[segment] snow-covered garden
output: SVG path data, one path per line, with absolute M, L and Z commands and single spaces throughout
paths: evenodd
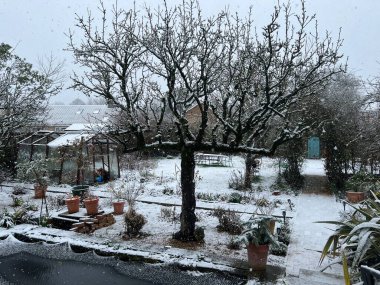
M 276 181 L 278 169 L 277 161 L 273 159 L 263 159 L 260 170 L 256 175 L 253 189 L 249 191 L 242 191 L 231 189 L 229 185 L 233 177 L 240 174 L 244 165 L 244 158 L 234 157 L 231 166 L 210 167 L 206 166 L 197 166 L 196 170 L 197 180 L 196 190 L 197 202 L 197 226 L 202 227 L 205 233 L 204 243 L 181 244 L 172 240 L 172 235 L 178 230 L 181 199 L 180 192 L 179 175 L 180 159 L 171 157 L 158 159 L 142 160 L 136 162 L 131 170 L 123 170 L 121 179 L 104 184 L 89 187 L 92 195 L 100 196 L 100 209 L 108 213 L 113 211 L 112 202 L 115 198 L 114 191 L 128 191 L 132 188 L 137 194 L 136 210 L 147 219 L 140 236 L 123 241 L 123 236 L 125 225 L 122 215 L 116 216 L 116 223 L 111 226 L 92 232 L 93 236 L 100 237 L 120 246 L 132 244 L 138 246 L 152 245 L 161 247 L 170 246 L 196 249 L 199 254 L 226 256 L 246 260 L 246 254 L 245 249 L 229 249 L 237 246 L 233 241 L 238 235 L 231 235 L 218 228 L 220 224 L 214 210 L 230 210 L 230 219 L 234 219 L 240 224 L 245 222 L 255 213 L 278 216 L 277 227 L 283 222 L 282 211 L 286 211 L 287 218 L 291 219 L 295 210 L 290 208 L 297 196 L 289 189 L 285 188 L 281 189 L 281 195 L 277 196 L 271 195 L 276 187 Z M 6 226 L 6 216 L 14 217 L 14 223 L 30 222 L 32 218 L 39 218 L 41 199 L 33 199 L 32 184 L 11 183 L 1 189 L 2 226 Z M 67 211 L 64 201 L 67 193 L 71 193 L 71 186 L 48 186 L 47 205 L 49 212 L 47 219 L 55 216 L 59 213 Z M 283 264 L 285 258 L 271 255 L 269 259 L 270 264 L 279 265 Z M 15 219 L 15 214 L 25 210 L 25 221 Z M 41 215 L 46 216 L 46 211 L 43 207 Z M 27 189 L 24 195 L 21 189 Z M 127 205 L 124 210 L 129 210 Z

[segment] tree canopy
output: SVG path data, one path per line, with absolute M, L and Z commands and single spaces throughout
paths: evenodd
M 335 40 L 328 34 L 319 34 L 314 16 L 307 15 L 303 0 L 298 11 L 293 11 L 290 5 L 275 6 L 270 22 L 259 31 L 254 25 L 251 12 L 243 18 L 226 10 L 209 17 L 204 16 L 197 1 L 189 0 L 172 7 L 165 1 L 156 9 L 146 7 L 140 10 L 136 7 L 127 11 L 115 7 L 110 13 L 100 4 L 102 24 L 97 26 L 91 13 L 86 17 L 78 16 L 76 30 L 79 34 L 80 43 L 74 33 L 69 32 L 69 49 L 73 52 L 76 62 L 83 67 L 83 72 L 73 75 L 73 87 L 89 95 L 97 95 L 106 99 L 123 111 L 126 131 L 135 137 L 135 144 L 129 147 L 128 151 L 150 148 L 181 150 L 182 166 L 181 172 L 182 192 L 181 238 L 193 239 L 195 218 L 194 175 L 194 151 L 210 151 L 234 153 L 241 152 L 266 155 L 273 154 L 279 145 L 300 135 L 311 126 L 310 122 L 301 116 L 307 111 L 300 103 L 303 99 L 315 94 L 325 86 L 331 76 L 345 70 L 345 64 L 340 61 L 342 55 L 339 51 L 343 41 L 339 38 Z M 197 107 L 199 119 L 190 125 L 188 112 Z M 272 139 L 259 147 L 257 143 L 265 134 L 271 128 Z M 298 120 L 290 120 L 296 113 Z

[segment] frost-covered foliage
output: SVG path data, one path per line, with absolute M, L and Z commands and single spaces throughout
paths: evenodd
M 16 150 L 18 138 L 29 132 L 32 127 L 40 123 L 44 118 L 45 111 L 48 105 L 48 98 L 52 95 L 58 93 L 61 88 L 61 82 L 60 73 L 61 65 L 55 65 L 51 58 L 48 63 L 40 67 L 40 71 L 35 69 L 23 59 L 16 55 L 12 47 L 4 43 L 0 43 L 0 144 L 0 165 L 12 168 L 17 156 Z
M 30 179 L 34 179 L 35 183 L 36 183 L 42 186 L 47 186 L 49 182 L 49 169 L 48 165 L 50 160 L 45 158 L 41 155 L 35 155 L 37 156 L 33 160 L 24 162 L 17 165 L 17 177 L 25 181 L 30 181 Z
M 243 227 L 241 223 L 240 217 L 235 211 L 228 209 L 227 210 L 222 208 L 216 208 L 213 213 L 214 216 L 218 218 L 219 224 L 216 228 L 220 231 L 224 231 L 234 235 L 241 234 Z
M 358 192 L 367 192 L 371 190 L 375 192 L 380 189 L 380 184 L 378 180 L 375 176 L 365 172 L 366 171 L 359 171 L 359 172 L 352 176 L 345 184 L 345 189 L 349 191 Z
M 140 214 L 138 214 L 135 210 L 130 208 L 127 212 L 124 217 L 126 229 L 126 235 L 129 237 L 135 237 L 139 235 L 141 230 L 146 223 L 146 220 L 144 216 Z
M 240 170 L 233 170 L 229 179 L 228 184 L 229 188 L 236 190 L 247 190 L 245 183 L 245 177 L 242 171 Z
M 278 244 L 278 243 L 275 237 L 271 232 L 269 228 L 269 223 L 274 219 L 269 216 L 265 216 L 253 215 L 249 220 L 249 221 L 243 224 L 244 229 L 239 239 L 246 244 L 264 245 L 267 244 Z
M 350 215 L 346 215 L 342 221 L 334 221 L 322 222 L 336 225 L 337 227 L 333 234 L 328 239 L 322 252 L 321 261 L 330 253 L 336 254 L 336 252 L 344 253 L 347 258 L 349 266 L 350 266 L 353 274 L 359 270 L 360 265 L 364 264 L 380 270 L 380 201 L 376 195 L 372 193 L 374 199 L 369 199 L 363 202 L 358 207 L 351 205 L 353 209 Z
M 8 228 L 13 227 L 15 223 L 14 222 L 12 215 L 6 210 L 2 210 L 4 211 L 0 214 L 0 226 L 3 227 Z
M 346 180 L 348 175 L 357 171 L 357 161 L 363 154 L 366 147 L 363 139 L 364 129 L 372 122 L 367 122 L 363 112 L 365 101 L 360 91 L 362 86 L 360 80 L 351 74 L 342 74 L 334 76 L 333 80 L 321 94 L 321 100 L 315 101 L 311 110 L 314 115 L 319 117 L 322 123 L 319 129 L 319 133 L 324 146 L 325 154 L 325 165 L 326 173 L 330 181 L 339 189 L 343 188 L 345 179 Z M 367 159 L 363 159 L 363 164 Z

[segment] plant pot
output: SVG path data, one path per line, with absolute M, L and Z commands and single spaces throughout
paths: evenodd
M 124 209 L 125 201 L 115 201 L 117 202 L 113 202 L 114 212 L 115 215 L 120 215 L 124 213 Z
M 68 211 L 69 214 L 75 213 L 79 211 L 80 199 L 80 197 L 78 196 L 74 196 L 76 197 L 70 198 L 65 199 L 65 201 Z
M 346 197 L 347 201 L 351 202 L 352 203 L 357 203 L 363 201 L 365 198 L 364 192 L 357 192 L 347 191 L 346 193 Z
M 98 212 L 99 198 L 97 197 L 95 198 L 88 198 L 84 199 L 84 202 L 87 212 L 88 215 L 96 215 Z
M 34 187 L 35 194 L 34 198 L 39 199 L 44 198 L 46 195 L 47 190 L 47 186 L 38 184 L 35 184 Z
M 267 260 L 269 249 L 269 245 L 259 245 L 257 246 L 253 244 L 248 244 L 247 249 L 249 266 L 255 271 L 262 271 L 266 269 Z

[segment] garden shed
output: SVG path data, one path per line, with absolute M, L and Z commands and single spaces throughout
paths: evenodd
M 103 133 L 94 132 L 85 126 L 76 124 L 66 129 L 66 132 L 62 133 L 51 131 L 39 131 L 19 142 L 19 150 L 18 161 L 22 163 L 28 161 L 38 159 L 47 159 L 49 167 L 49 176 L 55 183 L 76 184 L 90 184 L 114 179 L 120 177 L 119 156 L 119 152 L 118 143 L 108 135 Z

